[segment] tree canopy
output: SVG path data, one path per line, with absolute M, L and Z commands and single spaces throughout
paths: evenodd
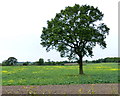
M 6 66 L 16 65 L 17 63 L 17 59 L 14 57 L 9 57 L 8 59 L 3 61 L 2 64 Z
M 63 10 L 61 10 L 59 14 L 58 12 L 54 18 L 55 19 L 48 20 L 47 23 L 47 27 L 43 27 L 41 38 L 41 45 L 43 45 L 43 47 L 46 47 L 46 50 L 49 51 L 52 49 L 55 49 L 60 52 L 61 57 L 67 57 L 70 59 L 77 59 L 81 69 L 82 67 L 82 58 L 85 56 L 93 56 L 93 52 L 92 50 L 96 44 L 99 44 L 103 49 L 106 48 L 106 44 L 105 39 L 107 34 L 108 35 L 110 29 L 105 24 L 101 22 L 104 15 L 98 8 L 94 8 L 93 6 L 85 5 L 79 6 L 81 5 L 76 4 L 72 7 L 68 6 Z M 81 71 L 80 73 L 82 74 L 83 72 Z M 83 70 L 82 68 L 81 70 Z

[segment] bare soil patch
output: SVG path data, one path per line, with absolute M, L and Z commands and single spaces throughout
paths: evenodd
M 2 86 L 2 94 L 118 94 L 118 84 L 79 84 L 77 85 L 46 85 L 38 86 L 40 85 L 26 86 Z

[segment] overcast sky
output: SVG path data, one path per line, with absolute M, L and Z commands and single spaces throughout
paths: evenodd
M 84 60 L 90 60 L 107 57 L 117 57 L 118 55 L 118 1 L 120 0 L 1 0 L 0 3 L 0 63 L 4 60 L 8 59 L 8 57 L 14 57 L 18 59 L 18 61 L 36 61 L 40 58 L 44 58 L 45 60 L 49 59 L 55 61 L 67 60 L 67 58 L 61 58 L 59 53 L 54 50 L 49 52 L 46 52 L 45 48 L 43 48 L 40 44 L 40 36 L 42 32 L 42 27 L 46 27 L 47 23 L 46 21 L 52 19 L 50 18 L 54 18 L 56 13 L 59 13 L 61 9 L 65 9 L 66 6 L 73 6 L 76 4 L 83 5 L 88 4 L 86 5 L 91 5 L 95 7 L 99 7 L 97 8 L 104 13 L 103 22 L 110 28 L 109 37 L 108 35 L 106 40 L 107 46 L 107 48 L 103 50 L 98 46 L 93 50 L 94 54 L 93 58 L 88 57 L 84 57 Z

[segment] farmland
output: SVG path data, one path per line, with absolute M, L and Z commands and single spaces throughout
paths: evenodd
M 120 71 L 120 69 L 118 69 L 118 63 L 97 63 L 95 64 L 86 64 L 83 66 L 85 75 L 78 75 L 78 66 L 76 65 L 72 66 L 68 65 L 64 66 L 3 66 L 2 69 L 2 83 L 3 87 L 5 85 L 58 85 L 75 84 L 88 84 L 105 83 L 118 83 L 118 71 Z

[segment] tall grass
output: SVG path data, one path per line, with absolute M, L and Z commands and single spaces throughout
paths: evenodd
M 120 69 L 118 69 L 118 64 L 116 63 L 99 63 L 95 64 L 87 64 L 82 67 L 84 67 L 84 71 L 85 75 L 78 75 L 78 68 L 77 64 L 76 66 L 3 66 L 2 69 L 2 84 L 5 85 L 54 85 L 71 84 L 87 84 L 104 83 L 118 83 L 118 72 Z

